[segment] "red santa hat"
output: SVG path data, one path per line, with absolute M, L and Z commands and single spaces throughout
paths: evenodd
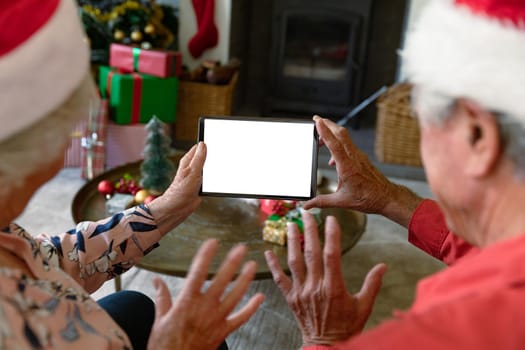
M 408 33 L 405 48 L 402 54 L 405 71 L 408 79 L 415 84 L 420 85 L 451 97 L 464 97 L 474 99 L 488 109 L 496 111 L 509 113 L 525 122 L 525 0 L 434 0 L 425 8 L 415 26 Z
M 88 72 L 89 64 L 88 47 L 74 0 L 0 0 L 0 72 L 0 141 L 28 127 L 43 118 L 63 103 L 81 83 Z

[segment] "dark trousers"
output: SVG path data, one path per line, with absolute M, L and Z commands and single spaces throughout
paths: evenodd
M 123 290 L 109 295 L 99 300 L 98 303 L 126 333 L 132 344 L 134 350 L 138 350 L 147 349 L 147 344 L 155 316 L 155 307 L 153 301 L 148 297 L 140 292 Z M 217 350 L 228 350 L 225 341 Z

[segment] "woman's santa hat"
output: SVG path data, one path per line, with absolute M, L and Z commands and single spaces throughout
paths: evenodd
M 424 10 L 414 28 L 409 31 L 405 48 L 402 54 L 407 77 L 414 84 L 421 85 L 450 97 L 463 97 L 475 100 L 489 110 L 508 113 L 525 121 L 525 0 L 433 0 Z
M 74 0 L 0 0 L 0 72 L 0 141 L 28 127 L 44 117 L 64 103 L 80 84 L 88 72 L 89 64 L 89 50 Z

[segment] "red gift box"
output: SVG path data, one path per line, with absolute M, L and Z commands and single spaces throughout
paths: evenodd
M 176 117 L 178 85 L 178 78 L 174 77 L 168 78 L 160 78 L 152 75 L 140 73 L 122 73 L 113 68 L 105 66 L 100 66 L 99 71 L 99 85 L 100 91 L 103 97 L 107 97 L 109 102 L 110 118 L 119 124 L 124 124 L 147 123 L 154 115 L 162 121 L 169 123 L 174 121 Z
M 124 72 L 139 72 L 164 78 L 171 77 L 180 77 L 182 70 L 182 56 L 180 52 L 155 50 L 146 50 L 135 47 L 118 44 L 111 44 L 110 49 L 110 66 L 118 69 Z
M 274 214 L 281 216 L 286 215 L 290 210 L 295 209 L 297 205 L 297 201 L 287 200 L 260 199 L 260 208 L 262 213 L 268 216 Z

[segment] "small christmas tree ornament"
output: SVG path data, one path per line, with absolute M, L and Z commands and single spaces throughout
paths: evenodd
M 151 23 L 147 24 L 144 28 L 144 33 L 147 33 L 145 34 L 151 35 L 155 34 L 155 26 L 152 24 Z
M 145 144 L 144 153 L 144 159 L 141 165 L 141 178 L 140 185 L 150 193 L 156 195 L 163 193 L 171 183 L 175 170 L 173 162 L 169 159 L 171 139 L 165 132 L 164 125 L 156 116 L 153 116 L 146 126 L 148 133 Z
M 142 32 L 138 30 L 134 30 L 131 34 L 131 39 L 135 42 L 141 42 L 143 38 L 143 36 Z
M 140 189 L 135 195 L 134 198 L 135 202 L 139 204 L 144 203 L 145 199 L 150 195 L 148 191 L 144 189 Z
M 119 29 L 115 30 L 114 35 L 114 39 L 117 41 L 122 41 L 125 37 L 125 32 L 121 30 L 117 30 Z

